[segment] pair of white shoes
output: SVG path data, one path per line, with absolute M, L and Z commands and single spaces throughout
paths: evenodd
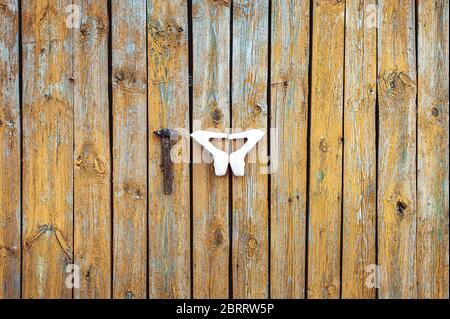
M 235 176 L 243 176 L 245 172 L 245 155 L 259 142 L 266 132 L 256 129 L 252 129 L 247 131 L 232 134 L 199 130 L 192 133 L 191 137 L 205 148 L 213 157 L 215 172 L 216 176 L 222 176 L 226 174 L 229 163 Z M 231 140 L 236 139 L 241 139 L 246 138 L 247 142 L 238 150 L 230 154 L 227 153 L 215 147 L 210 141 L 212 139 L 217 139 L 219 138 L 226 138 Z

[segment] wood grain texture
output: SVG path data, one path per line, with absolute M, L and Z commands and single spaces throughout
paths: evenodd
M 229 176 L 217 177 L 214 173 L 214 168 L 207 156 L 203 162 L 201 145 L 194 143 L 193 148 L 194 159 L 193 172 L 193 239 L 193 293 L 195 298 L 228 298 L 229 240 L 229 223 L 228 219 L 229 209 Z M 230 127 L 230 80 L 229 76 L 230 46 L 230 1 L 200 0 L 194 0 L 192 9 L 193 21 L 193 111 L 194 131 L 200 129 L 216 129 L 222 132 Z M 217 141 L 216 146 L 226 151 L 229 141 Z
M 339 298 L 340 280 L 341 203 L 342 199 L 343 111 L 344 41 L 345 1 L 314 1 L 313 13 L 311 104 L 310 170 L 310 195 L 308 242 L 308 277 L 307 298 Z
M 416 71 L 414 1 L 381 0 L 378 4 L 379 23 L 378 36 L 378 90 L 379 112 L 378 197 L 378 240 L 379 262 L 381 269 L 381 285 L 379 293 L 380 298 L 413 298 L 417 297 L 416 264 Z
M 376 61 L 376 0 L 351 0 L 346 2 L 345 90 L 344 105 L 344 142 L 343 203 L 342 298 L 375 298 L 376 289 L 366 284 L 366 279 L 370 274 L 370 265 L 376 265 L 376 93 L 377 66 Z
M 146 298 L 147 262 L 147 118 L 147 93 L 146 26 L 146 0 L 113 0 L 112 5 L 112 76 L 113 94 L 112 98 L 113 106 L 113 167 L 114 211 L 113 294 L 113 298 Z
M 77 0 L 73 3 L 79 7 L 81 16 L 80 27 L 74 33 L 74 124 L 74 161 L 74 261 L 80 268 L 80 289 L 74 289 L 74 298 L 109 298 L 111 294 L 111 170 L 109 119 L 108 74 L 108 16 L 106 0 Z
M 271 298 L 305 298 L 305 237 L 306 231 L 305 224 L 306 214 L 307 134 L 308 110 L 308 90 L 310 1 L 304 1 L 294 2 L 286 0 L 272 1 L 272 16 L 271 81 L 271 128 L 276 129 L 276 135 L 271 135 L 271 165 L 273 169 L 271 180 Z
M 23 51 L 23 136 L 23 244 L 22 293 L 24 298 L 72 298 L 72 289 L 66 287 L 66 266 L 73 261 L 73 134 L 73 72 L 73 29 L 67 27 L 65 9 L 72 2 L 68 0 L 48 1 L 22 1 Z
M 418 133 L 417 202 L 417 266 L 418 298 L 449 298 L 449 0 L 443 0 L 439 1 L 418 1 L 418 53 Z
M 269 10 L 268 1 L 237 0 L 233 2 L 233 13 L 232 92 L 232 124 L 234 132 L 257 128 L 266 131 L 266 135 L 246 157 L 245 176 L 232 178 L 232 220 L 232 242 L 233 298 L 267 298 L 269 293 L 268 288 L 268 198 L 267 151 L 267 118 L 268 114 L 267 99 L 268 69 Z M 234 150 L 239 148 L 244 142 L 240 141 L 235 144 Z
M 110 0 L 0 0 L 0 298 L 340 298 L 449 298 L 449 0 Z M 228 132 L 230 125 L 235 132 L 259 127 L 268 133 L 246 159 L 245 177 L 215 176 L 211 159 L 195 141 L 191 145 L 190 130 L 208 129 Z M 161 139 L 152 132 L 162 128 L 176 129 L 180 133 L 171 150 L 174 174 L 173 194 L 164 194 Z M 245 140 L 231 142 L 225 139 L 212 142 L 229 153 L 241 147 Z M 70 287 L 71 263 L 80 267 L 81 288 Z
M 20 146 L 20 139 L 21 135 L 20 128 L 19 71 L 19 13 L 17 0 L 7 0 L 0 5 L 0 126 L 0 299 L 7 298 L 20 298 L 21 245 L 20 240 L 21 207 L 20 188 L 21 153 Z
M 190 201 L 189 168 L 188 160 L 190 156 L 189 133 L 189 112 L 188 27 L 187 2 L 183 0 L 170 1 L 158 0 L 149 0 L 147 4 L 148 48 L 148 89 L 149 189 L 149 279 L 150 298 L 190 298 Z M 181 135 L 172 149 L 172 159 L 177 161 L 173 166 L 174 178 L 172 195 L 165 195 L 163 189 L 163 173 L 160 166 L 162 162 L 161 139 L 152 132 L 162 128 L 177 129 Z

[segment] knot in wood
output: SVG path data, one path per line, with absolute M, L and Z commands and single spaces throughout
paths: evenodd
M 218 229 L 217 228 L 214 232 L 214 241 L 213 239 L 214 246 L 218 247 L 219 246 L 223 243 L 223 240 L 224 238 L 222 230 Z
M 85 23 L 80 26 L 80 33 L 81 33 L 83 37 L 87 37 L 90 34 L 89 29 L 90 28 L 88 24 L 86 23 Z
M 254 256 L 256 253 L 258 249 L 258 242 L 255 238 L 251 237 L 250 237 L 247 242 L 247 255 L 250 257 Z
M 171 48 L 178 47 L 183 39 L 185 33 L 183 27 L 179 25 L 174 21 L 169 21 L 166 25 L 161 27 L 156 23 L 151 23 L 150 27 L 150 31 L 154 45 L 166 49 Z
M 336 291 L 336 287 L 332 283 L 326 282 L 323 287 L 325 295 L 329 296 L 333 296 L 334 295 Z
M 79 168 L 82 173 L 97 175 L 104 175 L 107 170 L 106 164 L 100 158 L 93 145 L 88 143 L 83 146 L 80 156 L 79 154 L 76 159 L 75 165 Z
M 118 81 L 122 81 L 124 77 L 122 72 L 117 72 L 115 75 L 116 80 Z
M 254 106 L 253 110 L 253 114 L 256 116 L 260 116 L 262 112 L 262 109 L 260 105 L 258 104 Z
M 319 149 L 323 152 L 327 152 L 328 150 L 328 146 L 325 139 L 321 139 L 319 145 Z
M 406 209 L 407 209 L 408 205 L 401 200 L 398 200 L 396 204 L 396 212 L 399 217 L 403 217 Z
M 431 112 L 434 117 L 438 117 L 439 115 L 439 110 L 435 107 L 433 107 L 431 111 Z
M 391 72 L 393 73 L 388 73 L 383 76 L 380 85 L 380 93 L 384 96 L 388 98 L 393 98 L 398 96 L 402 98 L 405 94 L 407 92 L 411 90 L 415 87 L 414 83 L 410 77 L 406 73 L 402 72 Z
M 99 20 L 98 22 L 97 20 L 97 30 L 99 34 L 101 34 L 106 33 L 106 32 L 108 28 L 107 26 L 103 21 Z
M 215 106 L 212 111 L 211 114 L 213 120 L 215 124 L 220 124 L 222 122 L 223 116 L 223 112 L 216 106 Z

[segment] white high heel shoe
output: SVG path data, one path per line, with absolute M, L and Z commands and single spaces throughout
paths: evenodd
M 229 160 L 231 168 L 235 176 L 244 176 L 245 170 L 245 157 L 257 143 L 261 140 L 265 133 L 264 131 L 256 129 L 252 129 L 247 131 L 238 133 L 230 134 L 228 138 L 231 139 L 236 139 L 247 138 L 247 142 L 239 149 L 229 155 Z
M 219 138 L 227 138 L 229 134 L 225 133 L 214 132 L 208 131 L 199 130 L 192 133 L 191 137 L 205 148 L 213 157 L 213 163 L 215 170 L 216 176 L 224 176 L 226 173 L 228 167 L 229 157 L 227 153 L 215 147 L 210 141 L 210 139 Z
M 251 150 L 261 139 L 265 133 L 264 131 L 256 129 L 252 129 L 247 131 L 231 134 L 207 131 L 202 130 L 196 131 L 191 134 L 191 137 L 205 148 L 213 157 L 213 161 L 216 175 L 221 176 L 225 175 L 228 167 L 229 162 L 234 175 L 239 176 L 243 176 L 245 172 L 245 157 Z M 230 154 L 230 155 L 214 146 L 209 140 L 214 138 L 223 138 L 234 139 L 247 138 L 247 142 L 238 150 Z

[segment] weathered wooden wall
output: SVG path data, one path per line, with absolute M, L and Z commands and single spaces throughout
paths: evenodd
M 0 298 L 449 298 L 449 0 L 175 0 L 0 0 Z M 267 133 L 248 157 L 245 177 L 215 177 L 210 157 L 188 135 L 195 129 L 231 130 L 259 128 Z M 161 141 L 152 131 L 165 127 L 177 129 L 182 135 L 174 142 L 174 185 L 172 195 L 164 195 Z M 73 263 L 80 276 L 80 288 L 66 287 Z M 225 149 L 235 149 L 242 144 L 213 142 Z

